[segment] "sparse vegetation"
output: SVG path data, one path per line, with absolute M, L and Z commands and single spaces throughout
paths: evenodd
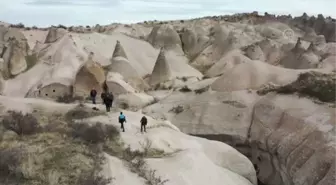
M 183 106 L 179 105 L 177 106 L 172 108 L 169 112 L 174 112 L 172 113 L 178 114 L 184 111 L 184 110 Z
M 57 97 L 56 101 L 60 103 L 73 103 L 77 101 L 83 101 L 84 99 L 83 97 L 79 96 L 74 96 L 70 94 L 65 94 L 65 95 Z
M 0 151 L 0 157 L 1 155 L 0 162 L 0 181 L 2 182 L 6 182 L 5 179 L 6 178 L 9 180 L 15 178 L 19 179 L 22 177 L 22 173 L 20 169 L 20 166 L 22 163 L 23 158 L 24 154 L 26 151 L 24 148 L 20 147 L 14 147 L 10 148 L 1 148 Z
M 179 91 L 182 92 L 191 92 L 192 90 L 187 86 L 182 87 Z
M 21 23 L 17 23 L 19 24 L 11 24 L 10 27 L 15 28 L 25 28 L 25 25 Z
M 197 94 L 201 94 L 207 91 L 208 91 L 210 86 L 206 86 L 206 87 L 194 90 L 195 93 Z
M 57 28 L 61 28 L 67 30 L 67 27 L 63 25 L 59 24 L 57 27 Z
M 72 121 L 74 119 L 85 119 L 91 117 L 98 116 L 104 114 L 105 114 L 105 112 L 97 111 L 92 111 L 92 109 L 87 108 L 84 106 L 80 104 L 77 107 L 71 110 L 65 114 L 65 118 L 69 121 Z
M 91 142 L 87 142 L 88 138 L 95 138 L 92 133 L 84 132 L 90 136 L 82 137 L 73 137 L 73 130 L 72 125 L 66 123 L 64 115 L 58 117 L 58 122 L 52 121 L 52 119 L 47 119 L 43 129 L 36 129 L 38 124 L 36 119 L 30 114 L 23 115 L 22 113 L 10 112 L 1 122 L 5 129 L 12 130 L 18 133 L 23 133 L 20 138 L 16 139 L 4 140 L 0 141 L 0 181 L 6 184 L 39 185 L 49 184 L 56 185 L 106 185 L 113 179 L 107 179 L 99 175 L 104 158 L 98 144 L 92 145 Z M 103 133 L 106 139 L 104 141 L 111 139 L 118 135 L 118 130 L 107 126 Z M 84 128 L 94 128 L 89 130 L 95 133 L 101 128 L 97 126 Z M 27 126 L 32 126 L 28 130 Z
M 145 179 L 147 185 L 164 185 L 169 180 L 162 180 L 161 177 L 156 175 L 156 171 L 149 168 L 145 160 L 145 158 L 152 157 L 161 157 L 165 155 L 166 155 L 163 150 L 155 149 L 151 147 L 152 143 L 147 139 L 144 143 L 139 143 L 142 147 L 143 151 L 135 150 L 131 150 L 130 146 L 124 149 L 123 153 L 122 154 L 122 159 L 128 162 L 129 167 L 132 172 L 137 174 L 141 177 Z
M 164 185 L 169 180 L 164 180 L 156 174 L 155 170 L 149 168 L 144 158 L 160 157 L 169 155 L 162 150 L 153 148 L 151 143 L 148 139 L 141 143 L 142 150 L 133 150 L 129 147 L 124 147 L 124 145 L 120 140 L 120 135 L 119 130 L 112 125 L 107 125 L 99 122 L 91 124 L 86 122 L 75 123 L 71 120 L 90 117 L 95 114 L 89 112 L 84 105 L 80 105 L 65 114 L 57 113 L 42 116 L 43 112 L 34 111 L 34 114 L 25 114 L 14 112 L 10 112 L 2 119 L 0 126 L 0 130 L 5 129 L 19 133 L 26 133 L 17 139 L 10 139 L 0 140 L 0 181 L 9 184 L 36 185 L 52 184 L 67 185 L 71 184 L 78 185 L 106 185 L 113 182 L 113 178 L 108 179 L 100 175 L 101 167 L 105 159 L 102 151 L 104 151 L 119 158 L 127 163 L 132 171 L 145 179 L 147 185 Z M 31 126 L 27 131 L 24 124 Z M 38 119 L 33 116 L 40 116 Z M 39 121 L 44 123 L 39 124 Z
M 98 122 L 92 125 L 91 125 L 87 123 L 71 123 L 69 124 L 72 129 L 71 128 L 71 133 L 72 137 L 77 138 L 79 138 L 89 143 L 97 144 L 100 143 L 104 143 L 107 139 L 113 140 L 117 139 L 119 136 L 119 131 L 112 125 L 108 125 Z
M 38 133 L 40 130 L 40 125 L 37 119 L 31 114 L 24 114 L 20 112 L 10 111 L 2 118 L 1 124 L 5 129 L 13 131 L 19 135 L 21 136 L 24 135 L 29 135 Z
M 336 91 L 336 75 L 333 73 L 328 74 L 324 74 L 319 72 L 307 72 L 299 75 L 296 81 L 289 84 L 283 86 L 279 86 L 271 84 L 263 87 L 256 92 L 261 95 L 266 94 L 270 92 L 275 92 L 284 94 L 288 94 L 297 93 L 302 96 L 307 96 L 318 99 L 319 101 L 326 102 L 334 103 L 336 99 L 335 95 Z
M 128 103 L 124 102 L 120 102 L 122 103 L 119 103 L 119 108 L 124 109 L 125 109 L 125 110 L 130 108 Z

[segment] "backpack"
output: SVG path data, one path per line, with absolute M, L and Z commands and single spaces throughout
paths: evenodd
M 112 93 L 111 94 L 110 92 L 106 94 L 106 98 L 111 101 L 113 101 L 114 97 Z
M 122 114 L 123 115 L 119 115 L 119 122 L 124 121 L 126 120 L 125 116 Z

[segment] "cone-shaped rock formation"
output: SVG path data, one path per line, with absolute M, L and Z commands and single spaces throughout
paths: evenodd
M 122 57 L 126 59 L 128 59 L 126 53 L 119 40 L 117 40 L 115 48 L 113 53 L 112 58 L 118 57 Z
M 161 49 L 157 59 L 154 67 L 149 81 L 150 85 L 156 85 L 169 80 L 171 79 L 172 73 L 169 64 L 166 59 L 166 58 L 163 47 Z
M 302 44 L 301 39 L 302 38 L 298 38 L 298 39 L 294 48 L 289 51 L 287 55 L 280 60 L 280 63 L 283 67 L 287 68 L 296 69 L 302 69 L 307 67 L 302 67 L 304 66 L 308 66 L 302 63 L 303 62 L 306 60 L 302 60 L 301 55 L 306 52 L 306 51 Z
M 64 36 L 66 32 L 66 30 L 59 28 L 51 27 L 49 30 L 44 43 L 52 43 L 56 41 L 60 38 Z

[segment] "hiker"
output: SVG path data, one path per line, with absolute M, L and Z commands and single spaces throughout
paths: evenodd
M 106 92 L 102 92 L 101 95 L 102 103 L 105 104 L 104 100 L 106 95 Z
M 144 116 L 143 116 L 140 121 L 141 125 L 141 134 L 143 131 L 144 129 L 144 132 L 146 132 L 147 118 Z
M 109 112 L 110 112 L 110 108 L 112 107 L 114 97 L 112 93 L 110 92 L 106 93 L 102 93 L 102 94 L 101 96 L 106 107 L 106 111 Z
M 121 124 L 121 128 L 123 131 L 124 132 L 125 132 L 124 123 L 126 122 L 126 118 L 123 114 L 123 112 L 120 112 L 119 119 L 119 123 Z
M 96 104 L 96 98 L 97 92 L 93 87 L 90 93 L 90 96 L 93 104 Z

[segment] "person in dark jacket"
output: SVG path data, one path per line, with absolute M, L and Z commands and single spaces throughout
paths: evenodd
M 106 92 L 102 92 L 101 95 L 102 102 L 105 106 L 104 98 L 105 100 Z
M 125 132 L 124 123 L 126 122 L 126 118 L 123 114 L 123 112 L 120 112 L 119 119 L 119 123 L 121 124 L 121 128 L 123 131 L 124 132 Z
M 93 104 L 96 104 L 96 99 L 97 91 L 93 88 L 90 93 L 90 96 Z
M 106 93 L 105 91 L 101 96 L 103 100 L 103 104 L 104 103 L 106 107 L 106 111 L 109 112 L 110 112 L 110 108 L 112 107 L 114 97 L 112 93 L 110 92 Z
M 140 121 L 141 125 L 141 132 L 144 132 L 142 131 L 146 132 L 147 118 L 144 116 L 143 116 Z

